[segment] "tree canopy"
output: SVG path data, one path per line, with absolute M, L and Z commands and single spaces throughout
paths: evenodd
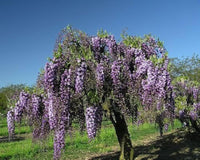
M 4 113 L 3 114 L 7 112 L 11 106 L 11 104 L 13 108 L 15 105 L 15 100 L 18 99 L 18 98 L 20 91 L 24 90 L 26 87 L 27 86 L 23 84 L 19 84 L 17 85 L 11 85 L 4 87 L 0 88 L 0 113 Z
M 84 123 L 86 123 L 86 127 L 89 139 L 94 139 L 101 127 L 103 110 L 107 109 L 107 113 L 115 129 L 121 150 L 120 159 L 133 159 L 133 150 L 126 122 L 126 117 L 132 117 L 143 121 L 158 122 L 162 132 L 163 124 L 168 124 L 167 119 L 172 120 L 174 111 L 174 103 L 172 93 L 171 79 L 168 70 L 168 57 L 165 49 L 160 41 L 148 35 L 143 38 L 126 35 L 124 35 L 122 41 L 117 42 L 113 36 L 105 32 L 100 32 L 95 36 L 89 36 L 81 31 L 72 29 L 68 27 L 59 34 L 55 47 L 53 56 L 46 64 L 43 72 L 39 75 L 37 83 L 40 89 L 36 89 L 34 93 L 21 92 L 15 108 L 8 113 L 8 121 L 11 135 L 13 131 L 13 120 L 12 115 L 16 121 L 20 123 L 22 116 L 26 116 L 34 130 L 33 137 L 37 139 L 46 137 L 50 132 L 54 132 L 54 159 L 60 159 L 61 152 L 65 145 L 65 135 L 74 120 L 79 120 L 80 128 L 84 128 Z M 147 114 L 143 116 L 142 112 Z
M 172 78 L 180 77 L 185 77 L 185 79 L 187 79 L 191 81 L 195 81 L 198 82 L 200 78 L 200 58 L 198 54 L 193 54 L 192 57 L 181 58 L 176 58 L 170 59 L 171 65 L 171 74 Z

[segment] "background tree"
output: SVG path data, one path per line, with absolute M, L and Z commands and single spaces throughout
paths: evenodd
M 27 86 L 23 84 L 20 84 L 16 85 L 11 85 L 4 87 L 0 88 L 0 113 L 4 114 L 7 113 L 7 112 L 11 106 L 14 107 L 15 103 L 15 101 L 18 97 L 20 92 L 26 88 L 27 88 Z
M 177 118 L 181 121 L 184 126 L 190 127 L 190 126 L 198 132 L 200 133 L 200 103 L 199 99 L 200 91 L 200 86 L 198 82 L 191 81 L 178 77 L 174 83 L 174 93 L 175 97 L 176 113 Z
M 170 73 L 172 78 L 181 77 L 179 76 L 186 77 L 188 80 L 193 81 L 199 81 L 200 77 L 200 58 L 198 54 L 193 54 L 193 56 L 179 59 L 180 58 L 176 58 L 170 59 L 171 65 L 170 67 L 171 71 Z

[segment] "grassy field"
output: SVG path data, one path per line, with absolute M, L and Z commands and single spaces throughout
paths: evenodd
M 8 135 L 6 121 L 5 119 L 0 121 L 0 159 L 10 159 L 31 160 L 29 159 L 40 160 L 42 159 L 47 160 L 52 159 L 53 151 L 53 139 L 51 135 L 47 140 L 42 142 L 40 141 L 32 142 L 32 136 L 30 128 L 25 125 L 26 124 L 21 124 L 22 127 L 16 126 L 16 135 L 13 141 L 8 142 Z M 66 144 L 65 151 L 62 156 L 62 159 L 76 160 L 80 159 L 90 159 L 93 157 L 97 157 L 101 155 L 110 154 L 114 153 L 119 151 L 119 147 L 114 129 L 111 123 L 107 121 L 104 121 L 102 127 L 101 131 L 96 138 L 96 139 L 90 142 L 85 132 L 82 136 L 75 128 L 71 138 L 68 134 L 66 137 Z M 145 144 L 145 142 L 149 140 L 150 137 L 159 137 L 158 129 L 152 124 L 144 124 L 138 127 L 130 125 L 129 130 L 134 147 Z M 182 125 L 176 120 L 174 128 L 178 128 Z M 168 132 L 172 131 L 171 127 Z

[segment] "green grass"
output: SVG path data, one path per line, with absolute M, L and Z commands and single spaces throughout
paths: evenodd
M 110 122 L 104 122 L 101 131 L 96 138 L 90 142 L 85 132 L 81 136 L 77 129 L 77 125 L 74 126 L 75 130 L 71 138 L 67 133 L 65 151 L 62 156 L 62 159 L 85 159 L 85 157 L 91 157 L 91 155 L 96 155 L 110 152 L 114 151 L 119 150 L 119 147 L 117 139 L 114 128 Z M 27 160 L 32 159 L 39 160 L 43 159 L 45 160 L 52 159 L 53 153 L 53 139 L 51 135 L 46 141 L 40 142 L 41 141 L 36 142 L 32 142 L 31 135 L 31 129 L 23 124 L 20 128 L 16 126 L 16 133 L 17 137 L 22 137 L 25 138 L 17 141 L 5 142 L 0 142 L 0 159 L 10 159 L 15 160 L 13 159 Z M 154 124 L 144 124 L 138 127 L 130 125 L 129 130 L 133 144 L 137 144 L 138 141 L 144 140 L 147 136 L 157 134 L 155 135 L 159 135 L 157 129 Z M 7 129 L 6 121 L 2 122 L 1 120 L 0 129 L 0 139 L 4 136 L 8 136 Z M 179 122 L 175 120 L 175 129 L 181 126 Z
M 31 132 L 30 127 L 29 127 L 23 122 L 20 124 L 16 124 L 15 129 L 15 133 L 17 134 L 21 134 L 30 133 Z M 4 120 L 0 121 L 0 136 L 8 136 L 7 122 L 6 119 L 2 119 Z

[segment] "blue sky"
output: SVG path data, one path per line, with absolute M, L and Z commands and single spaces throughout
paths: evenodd
M 127 29 L 127 32 L 132 35 L 142 36 L 150 33 L 163 41 L 165 46 L 169 53 L 169 57 L 179 57 L 177 58 L 192 56 L 193 53 L 200 54 L 200 0 L 67 0 L 0 0 L 0 87 L 6 86 L 12 84 L 22 84 L 32 85 L 35 83 L 38 73 L 44 66 L 47 61 L 47 57 L 51 57 L 54 45 L 58 32 L 69 24 L 76 28 L 86 32 L 91 35 L 96 34 L 98 30 L 102 28 L 115 35 L 118 39 L 123 30 Z

